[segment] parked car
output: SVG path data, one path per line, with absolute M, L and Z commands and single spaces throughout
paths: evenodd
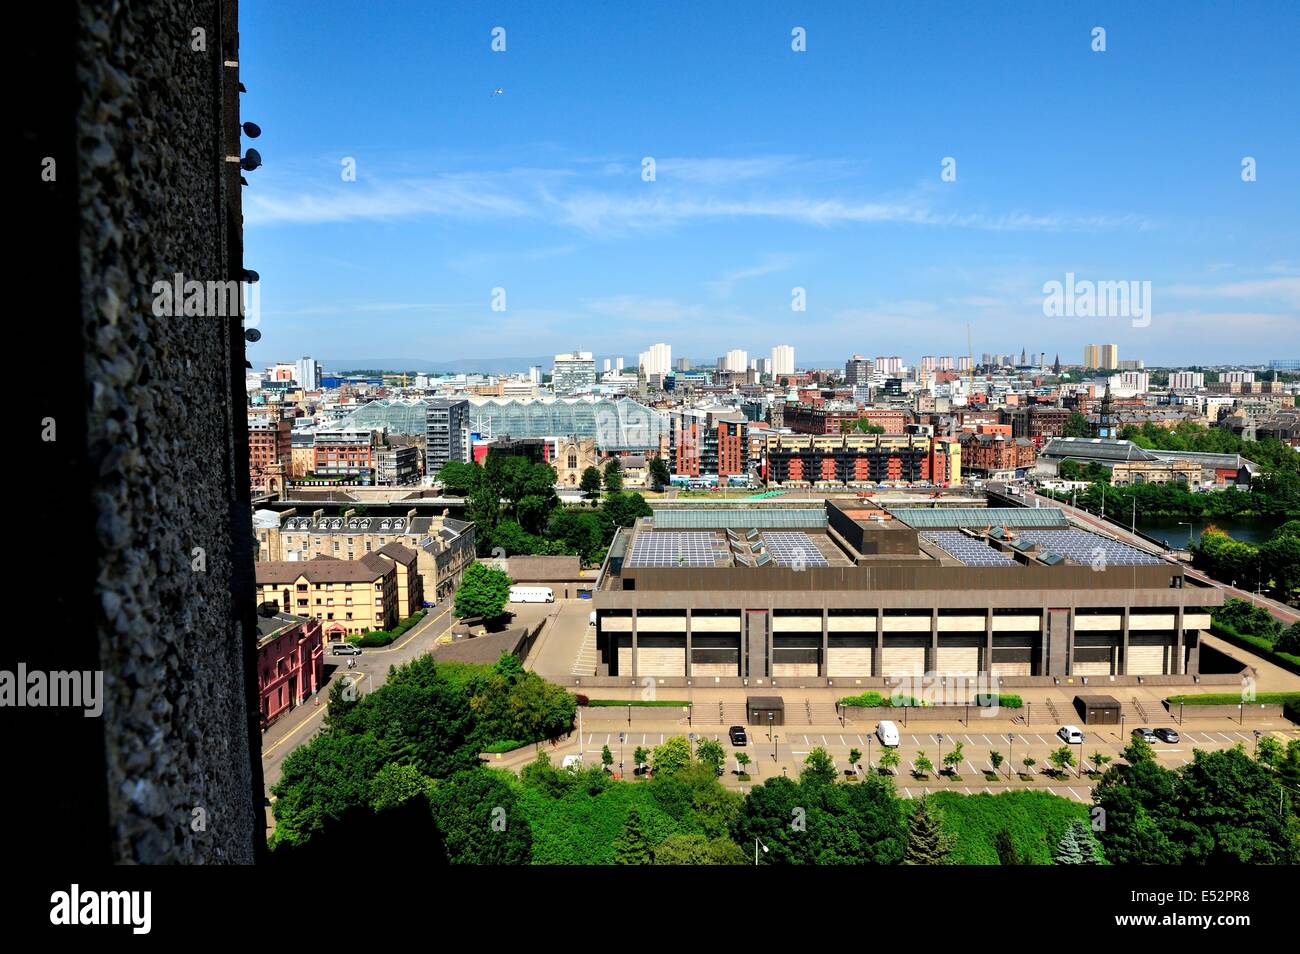
M 888 747 L 897 747 L 900 743 L 900 738 L 898 729 L 895 723 L 886 719 L 878 723 L 876 730 L 876 734 L 881 744 Z
M 1177 743 L 1180 739 L 1179 734 L 1171 728 L 1157 728 L 1154 733 L 1157 738 L 1166 743 Z
M 572 754 L 564 756 L 562 763 L 562 768 L 566 770 L 571 769 L 578 770 L 582 768 L 583 764 L 583 758 L 581 754 Z
M 1157 741 L 1157 734 L 1149 728 L 1143 727 L 1133 729 L 1132 734 L 1134 737 L 1141 738 L 1144 742 L 1153 743 Z
M 733 746 L 743 746 L 747 745 L 747 736 L 745 728 L 741 726 L 731 726 L 728 731 L 730 741 Z
M 1084 734 L 1077 726 L 1071 725 L 1066 725 L 1059 728 L 1057 735 L 1068 744 L 1082 744 L 1085 740 Z
M 362 651 L 361 647 L 351 643 L 341 642 L 343 643 L 332 643 L 330 648 L 331 650 L 331 655 L 361 655 Z

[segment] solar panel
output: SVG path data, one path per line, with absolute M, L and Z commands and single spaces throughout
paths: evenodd
M 939 546 L 964 565 L 998 567 L 1016 565 L 1015 561 L 984 542 L 970 537 L 957 530 L 924 531 L 922 536 Z
M 1059 530 L 1023 531 L 1020 535 L 1021 539 L 1033 542 L 1042 549 L 1055 552 L 1071 562 L 1093 566 L 1108 566 L 1162 565 L 1164 561 L 1130 545 L 1082 530 Z
M 828 562 L 808 534 L 799 531 L 764 532 L 763 540 L 774 561 L 780 566 L 829 566 Z
M 670 567 L 677 566 L 710 567 L 722 562 L 730 563 L 727 547 L 720 535 L 702 532 L 651 532 L 637 534 L 633 541 L 631 554 L 625 565 L 632 567 Z

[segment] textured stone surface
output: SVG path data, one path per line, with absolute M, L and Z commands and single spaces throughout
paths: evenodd
M 107 698 L 104 712 L 114 859 L 120 862 L 171 863 L 252 862 L 260 807 L 253 805 L 241 626 L 231 602 L 235 562 L 252 556 L 232 554 L 233 421 L 242 421 L 244 409 L 231 407 L 231 362 L 243 357 L 231 354 L 229 318 L 154 317 L 152 284 L 177 272 L 202 281 L 227 279 L 219 78 L 221 74 L 216 0 L 80 3 L 78 74 L 84 97 L 77 124 L 82 218 L 81 268 L 88 390 L 88 455 L 96 520 L 85 532 L 102 549 L 98 627 Z M 191 51 L 192 28 L 207 31 L 207 52 Z M 205 550 L 206 571 L 191 570 L 193 548 Z M 206 814 L 206 830 L 194 831 L 195 808 Z

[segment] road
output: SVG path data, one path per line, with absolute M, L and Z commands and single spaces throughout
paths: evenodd
M 332 681 L 337 678 L 355 681 L 361 693 L 368 693 L 384 683 L 390 666 L 400 666 L 432 650 L 437 637 L 447 631 L 451 624 L 450 601 L 443 606 L 430 609 L 429 615 L 394 645 L 382 648 L 368 648 L 358 657 L 329 656 L 325 655 L 325 683 L 312 700 L 294 709 L 278 720 L 262 735 L 262 762 L 265 788 L 268 794 L 279 777 L 284 758 L 296 747 L 311 739 L 319 729 L 322 722 Z M 357 667 L 350 671 L 346 665 L 349 658 L 357 659 Z

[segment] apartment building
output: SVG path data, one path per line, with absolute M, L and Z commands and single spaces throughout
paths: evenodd
M 286 419 L 275 419 L 270 416 L 250 416 L 248 429 L 250 481 L 254 492 L 277 492 L 283 489 L 285 476 L 292 474 L 292 422 Z
M 301 704 L 317 692 L 324 683 L 323 662 L 323 628 L 320 619 L 306 615 L 293 615 L 279 611 L 279 603 L 272 602 L 260 605 L 257 621 L 258 630 L 256 663 L 261 727 L 263 732 L 282 715 Z
M 843 434 L 839 435 L 768 435 L 765 441 L 761 471 L 766 484 L 777 487 L 822 487 L 853 486 L 870 483 L 908 484 L 922 482 L 942 486 L 961 482 L 962 446 L 957 440 L 916 435 L 895 435 Z
M 313 436 L 313 475 L 317 477 L 337 477 L 349 482 L 364 484 L 374 482 L 377 466 L 377 446 L 374 432 L 367 430 L 317 430 Z
M 399 620 L 399 596 L 397 563 L 372 553 L 355 560 L 343 560 L 323 555 L 307 561 L 260 561 L 255 564 L 255 580 L 261 602 L 275 602 L 298 616 L 308 616 L 320 621 L 326 640 L 336 640 L 374 630 L 392 628 Z
M 260 510 L 254 514 L 254 532 L 258 548 L 258 562 L 306 562 L 322 556 L 352 561 L 376 552 L 391 558 L 394 551 L 384 551 L 392 543 L 415 553 L 419 583 L 404 583 L 405 592 L 418 591 L 407 600 L 417 610 L 424 600 L 443 599 L 454 592 L 466 567 L 475 559 L 475 524 L 441 516 L 418 516 L 414 509 L 403 515 L 359 515 L 354 508 L 335 516 L 327 516 L 322 508 L 308 515 L 290 507 L 284 511 Z
M 462 399 L 435 399 L 427 402 L 425 436 L 425 471 L 427 476 L 434 477 L 448 461 L 468 462 L 470 458 L 469 435 L 469 401 Z

